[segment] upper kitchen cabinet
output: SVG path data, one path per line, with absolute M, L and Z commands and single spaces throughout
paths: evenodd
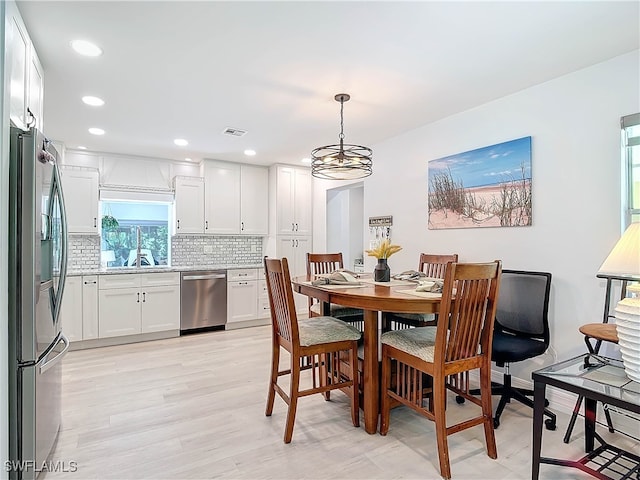
M 241 191 L 240 172 L 240 164 L 214 161 L 205 161 L 203 166 L 205 182 L 205 233 L 212 234 L 238 234 L 240 230 L 240 197 Z
M 204 234 L 205 189 L 204 179 L 200 177 L 175 176 L 174 179 L 175 201 L 175 234 Z
M 16 126 L 25 130 L 33 126 L 43 131 L 43 71 L 34 48 L 16 5 L 14 2 L 6 2 L 5 26 L 6 54 L 5 60 L 9 73 L 10 119 Z
M 304 236 L 311 235 L 311 200 L 312 196 L 311 185 L 311 174 L 309 169 L 280 165 L 276 165 L 272 167 L 272 184 L 275 184 L 275 211 L 276 217 L 275 226 L 277 235 L 297 235 Z
M 240 233 L 248 235 L 268 235 L 268 169 L 264 167 L 241 164 L 241 189 L 240 206 L 241 216 Z
M 99 172 L 95 169 L 67 166 L 62 167 L 62 184 L 64 195 L 67 216 L 68 230 L 69 234 L 98 234 L 99 230 L 98 194 L 99 180 Z
M 268 169 L 264 167 L 217 161 L 205 161 L 203 169 L 205 180 L 205 233 L 214 234 L 221 234 L 266 235 L 268 231 Z

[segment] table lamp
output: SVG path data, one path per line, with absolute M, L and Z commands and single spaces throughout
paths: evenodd
M 640 382 L 640 286 L 636 284 L 627 287 L 627 291 L 631 293 L 631 297 L 622 299 L 615 308 L 616 328 L 619 340 L 619 346 L 626 375 L 636 382 Z M 598 273 L 626 277 L 631 281 L 640 279 L 640 222 L 635 222 L 628 227 L 601 266 Z

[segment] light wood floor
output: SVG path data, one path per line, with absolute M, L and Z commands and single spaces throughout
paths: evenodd
M 433 424 L 404 408 L 393 409 L 388 436 L 368 435 L 362 428 L 354 428 L 350 421 L 347 397 L 339 392 L 333 393 L 330 403 L 317 394 L 300 400 L 292 444 L 284 445 L 283 440 L 286 405 L 277 397 L 273 417 L 264 417 L 270 357 L 270 327 L 201 334 L 165 340 L 71 352 L 66 356 L 63 366 L 63 424 L 52 461 L 77 462 L 78 470 L 72 473 L 47 473 L 45 479 L 210 479 L 440 479 Z M 503 415 L 501 427 L 496 431 L 498 460 L 486 456 L 482 426 L 448 437 L 453 479 L 529 479 L 531 469 L 531 410 L 513 402 Z M 582 425 L 577 425 L 570 445 L 561 443 L 569 416 L 559 413 L 557 431 L 544 431 L 543 455 L 580 458 L 583 444 Z M 542 464 L 541 479 L 575 479 L 590 478 L 577 470 Z M 462 418 L 474 405 L 457 405 L 452 396 L 448 406 L 448 418 Z M 639 448 L 624 437 L 615 441 L 626 449 Z

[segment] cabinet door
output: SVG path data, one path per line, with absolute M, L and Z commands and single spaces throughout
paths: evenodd
M 241 186 L 240 190 L 241 216 L 241 224 L 240 233 L 248 235 L 268 235 L 268 169 L 264 167 L 259 167 L 247 165 L 241 165 Z
M 179 285 L 168 285 L 162 286 L 146 287 L 142 289 L 142 333 L 172 330 L 179 330 L 180 326 L 180 290 Z
M 28 101 L 27 103 L 29 110 L 35 119 L 35 127 L 41 131 L 44 131 L 43 108 L 43 99 L 44 89 L 43 70 L 39 60 L 32 48 L 31 51 L 29 74 Z
M 69 233 L 83 233 L 98 234 L 98 192 L 99 174 L 97 170 L 82 170 L 67 167 L 63 169 L 62 179 L 62 183 L 65 201 Z
M 228 282 L 227 287 L 227 323 L 230 323 L 249 320 L 255 320 L 257 317 L 257 280 L 251 280 L 249 281 Z
M 311 251 L 311 237 L 279 236 L 277 244 L 277 257 L 286 257 L 288 262 L 291 277 L 306 275 L 306 253 Z M 300 314 L 308 313 L 308 297 L 300 294 L 294 293 L 294 297 L 296 306 L 296 311 Z
M 218 234 L 238 234 L 240 230 L 240 165 L 226 162 L 206 162 L 204 167 L 205 173 L 205 233 Z
M 295 171 L 293 167 L 282 167 L 278 166 L 276 176 L 276 201 L 277 233 L 290 235 L 294 233 L 295 229 L 294 212 L 294 185 Z
M 204 233 L 204 196 L 205 192 L 203 179 L 199 177 L 176 177 L 174 181 L 175 193 L 175 230 L 176 234 L 199 233 Z
M 265 278 L 258 281 L 258 318 L 270 318 L 270 306 L 267 287 Z
M 99 337 L 104 338 L 118 336 L 137 334 L 141 333 L 141 304 L 142 300 L 139 288 L 126 288 L 116 289 L 105 289 L 99 290 Z
M 296 235 L 311 235 L 312 210 L 311 207 L 312 189 L 311 175 L 309 170 L 305 169 L 295 169 L 294 174 L 294 200 L 293 204 L 294 208 L 294 230 Z
M 62 330 L 66 337 L 71 341 L 76 341 L 83 340 L 83 301 L 82 276 L 71 276 L 66 278 L 64 293 L 61 305 L 60 316 L 61 320 Z
M 30 43 L 28 35 L 15 4 L 11 2 L 7 4 L 7 19 L 5 23 L 7 29 L 6 36 L 6 47 L 7 57 L 6 64 L 9 70 L 10 119 L 20 128 L 26 129 L 26 100 L 27 96 L 28 60 L 30 49 Z
M 98 283 L 97 276 L 82 276 L 82 300 L 83 298 L 82 309 L 83 340 L 93 339 L 98 338 L 99 331 L 98 314 Z

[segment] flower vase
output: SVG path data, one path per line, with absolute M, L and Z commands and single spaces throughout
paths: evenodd
M 378 259 L 378 262 L 374 268 L 373 277 L 374 275 L 374 281 L 379 282 L 390 282 L 390 268 L 387 263 L 387 259 Z

